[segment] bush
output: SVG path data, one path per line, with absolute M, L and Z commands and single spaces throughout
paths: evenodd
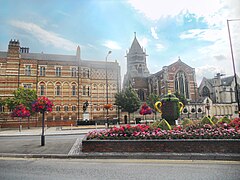
M 202 125 L 208 124 L 213 125 L 214 125 L 213 121 L 209 118 L 205 116 L 206 117 L 203 117 L 200 123 Z
M 228 124 L 232 121 L 230 119 L 225 116 L 224 117 L 217 121 L 217 123 L 226 123 Z
M 213 117 L 211 119 L 214 124 L 216 124 L 217 123 L 219 119 L 215 116 L 211 116 Z
M 187 118 L 184 118 L 181 124 L 184 128 L 185 127 L 189 125 L 193 125 L 194 124 L 192 120 Z
M 162 121 L 157 121 L 155 122 L 151 125 L 153 129 L 154 128 L 159 128 L 163 130 L 171 130 L 172 129 L 170 124 L 164 119 L 160 120 Z

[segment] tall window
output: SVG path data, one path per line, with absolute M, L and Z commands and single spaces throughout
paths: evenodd
M 25 68 L 25 74 L 26 76 L 30 76 L 31 74 L 31 65 L 26 65 Z
M 83 93 L 81 94 L 86 95 L 86 86 L 83 86 Z
M 175 79 L 175 91 L 179 93 L 181 95 L 187 98 L 188 100 L 189 96 L 188 83 L 185 73 L 182 71 L 180 71 L 176 74 Z
M 141 101 L 144 101 L 145 99 L 145 94 L 143 89 L 139 89 L 138 92 L 138 96 Z
M 61 94 L 61 87 L 58 83 L 55 88 L 55 94 L 56 96 L 60 96 Z
M 76 94 L 76 85 L 73 85 L 72 88 L 72 95 L 75 96 Z
M 72 106 L 72 111 L 76 111 L 76 106 Z
M 68 106 L 64 106 L 64 111 L 67 112 L 68 110 Z
M 61 75 L 61 67 L 56 67 L 56 76 L 60 77 Z
M 71 75 L 72 77 L 76 77 L 77 75 L 77 69 L 78 68 L 75 67 L 71 68 Z
M 44 85 L 40 85 L 40 95 L 43 96 L 44 94 L 45 89 Z
M 204 86 L 202 92 L 202 96 L 205 97 L 210 97 L 210 89 L 209 91 L 208 87 Z
M 4 112 L 4 106 L 2 105 L 0 105 L 0 112 Z
M 60 111 L 60 106 L 56 106 L 56 111 L 60 112 L 58 111 Z
M 45 71 L 47 69 L 43 66 L 41 66 L 40 69 L 40 76 L 45 76 L 46 75 Z

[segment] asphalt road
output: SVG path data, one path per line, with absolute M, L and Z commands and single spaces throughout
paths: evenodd
M 0 137 L 0 153 L 4 153 L 25 154 L 68 154 L 68 153 L 72 147 L 78 137 L 82 137 L 85 135 L 55 135 L 53 136 L 45 136 L 45 146 L 40 146 L 41 142 L 41 137 L 39 136 L 25 136 L 5 137 Z
M 146 179 L 157 180 L 161 179 L 166 180 L 176 180 L 174 179 L 182 180 L 201 180 L 238 180 L 240 176 L 240 162 L 220 161 L 198 161 L 150 160 L 113 160 L 109 159 L 101 160 L 67 159 L 24 159 L 4 158 L 0 158 L 0 180 L 15 180 L 22 179 L 27 180 L 38 179 L 51 180 L 55 179 L 60 180 L 67 179 L 98 180 L 102 179 L 106 180 L 121 179 L 135 179 L 139 180 Z

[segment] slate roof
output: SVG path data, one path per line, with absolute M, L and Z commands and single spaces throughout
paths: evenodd
M 36 53 L 21 53 L 21 58 L 24 59 L 30 59 L 45 60 L 49 60 L 64 61 L 76 61 L 77 57 L 74 55 L 62 55 L 52 54 Z
M 130 49 L 129 50 L 130 53 L 142 53 L 143 51 L 136 37 L 135 35 L 135 37 L 132 44 Z
M 221 85 L 226 86 L 230 86 L 234 79 L 234 76 L 231 76 L 223 78 L 221 80 Z

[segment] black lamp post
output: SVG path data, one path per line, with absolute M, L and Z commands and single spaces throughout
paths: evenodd
M 108 107 L 108 77 L 107 74 L 108 72 L 107 69 L 108 71 L 107 66 L 107 59 L 109 55 L 109 53 L 110 55 L 112 51 L 109 51 L 106 57 L 106 104 Z M 108 113 L 109 115 L 108 108 L 106 108 L 107 114 L 106 112 L 107 125 L 107 129 L 109 126 L 109 117 Z
M 44 128 L 45 124 L 44 126 L 44 121 L 45 115 L 44 117 L 45 113 L 44 111 L 40 112 L 42 113 L 42 129 L 41 142 L 41 146 L 45 146 L 45 141 Z
M 234 71 L 235 85 L 236 99 L 238 107 L 238 115 L 240 119 L 240 109 L 239 94 L 238 90 L 237 77 L 236 72 L 234 59 L 233 52 L 231 37 L 230 31 L 229 24 L 230 21 L 240 21 L 240 19 L 231 19 L 231 20 L 227 20 L 228 32 L 230 45 L 231 53 L 233 68 Z

